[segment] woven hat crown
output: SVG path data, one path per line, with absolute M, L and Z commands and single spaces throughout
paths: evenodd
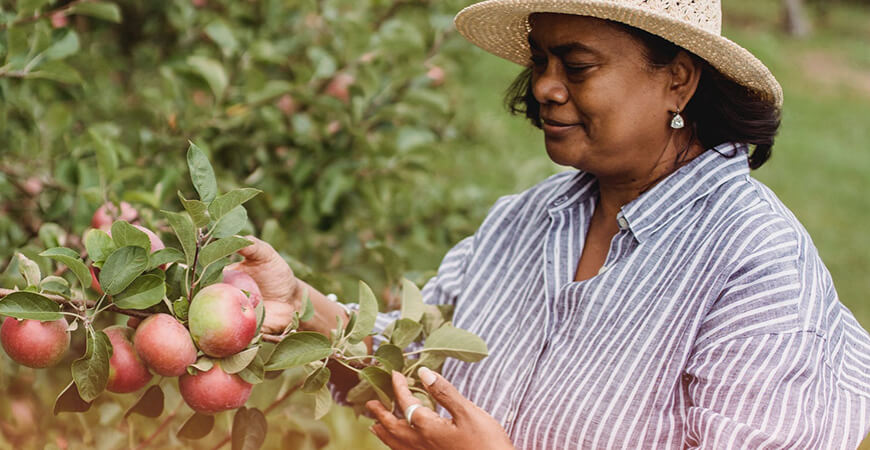
M 611 3 L 633 7 L 641 10 L 645 10 L 665 16 L 669 16 L 685 23 L 702 29 L 710 33 L 720 35 L 722 22 L 721 4 L 720 0 L 612 0 Z

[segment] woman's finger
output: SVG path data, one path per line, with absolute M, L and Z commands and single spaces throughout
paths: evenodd
M 411 405 L 420 405 L 421 401 L 413 396 L 408 387 L 406 378 L 400 372 L 392 371 L 392 380 L 394 391 L 398 405 L 403 415 Z M 417 406 L 412 415 L 412 420 L 410 424 L 419 427 L 423 427 L 428 426 L 433 420 L 441 418 L 437 413 L 424 406 Z
M 379 434 L 379 439 L 384 435 L 388 435 L 394 442 L 402 444 L 399 448 L 417 448 L 419 439 L 417 432 L 410 427 L 405 421 L 397 418 L 377 400 L 371 400 L 365 404 L 366 408 L 371 412 L 377 423 L 383 430 L 383 433 Z M 392 447 L 397 448 L 390 444 L 382 438 L 383 441 Z
M 378 423 L 369 428 L 376 437 L 389 447 L 394 450 L 398 450 L 408 448 L 407 446 L 400 443 L 398 439 L 393 435 L 389 433 L 385 427 Z
M 425 367 L 418 368 L 418 375 L 423 383 L 424 387 L 437 402 L 450 412 L 456 422 L 461 421 L 468 418 L 470 413 L 474 406 L 470 401 L 460 394 L 456 388 L 440 375 Z
M 271 245 L 266 242 L 259 239 L 252 235 L 244 236 L 244 238 L 254 243 L 239 250 L 238 253 L 245 258 L 244 265 L 256 265 L 268 262 L 277 256 L 280 257 Z

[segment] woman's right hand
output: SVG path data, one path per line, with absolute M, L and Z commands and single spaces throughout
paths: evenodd
M 257 284 L 263 297 L 263 302 L 266 312 L 262 328 L 263 332 L 269 334 L 280 334 L 292 320 L 293 315 L 301 306 L 303 285 L 295 276 L 292 270 L 286 262 L 270 244 L 253 236 L 245 236 L 253 244 L 243 248 L 237 252 L 246 259 L 228 268 L 241 271 L 251 276 Z

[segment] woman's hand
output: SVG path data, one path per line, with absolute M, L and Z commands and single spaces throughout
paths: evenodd
M 514 449 L 504 429 L 494 418 L 465 398 L 443 377 L 426 368 L 421 368 L 418 372 L 426 390 L 434 397 L 436 401 L 449 411 L 454 419 L 447 419 L 439 416 L 435 411 L 422 406 L 417 408 L 412 415 L 412 425 L 404 419 L 397 418 L 377 400 L 367 401 L 366 406 L 378 422 L 370 428 L 376 436 L 392 449 L 449 449 L 453 450 Z M 404 412 L 410 405 L 421 403 L 418 399 L 412 396 L 404 376 L 394 371 L 392 375 L 393 385 L 399 407 Z
M 245 236 L 254 244 L 243 248 L 237 252 L 245 258 L 242 262 L 231 265 L 231 269 L 241 271 L 251 276 L 257 284 L 262 294 L 266 312 L 262 328 L 264 333 L 276 334 L 281 333 L 292 320 L 293 315 L 301 306 L 302 291 L 299 280 L 295 276 L 291 268 L 271 245 L 253 236 Z

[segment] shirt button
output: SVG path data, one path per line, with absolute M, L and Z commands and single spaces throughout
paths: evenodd
M 559 197 L 552 202 L 552 206 L 557 206 L 562 204 L 563 203 L 567 200 L 567 197 L 563 195 Z
M 618 215 L 617 220 L 618 225 L 621 230 L 626 230 L 629 228 L 629 224 L 627 220 L 624 216 L 619 216 Z

